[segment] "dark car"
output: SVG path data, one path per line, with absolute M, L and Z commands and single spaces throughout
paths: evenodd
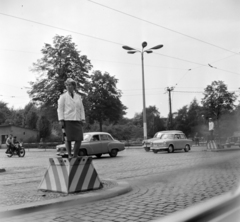
M 79 156 L 89 156 L 94 155 L 98 157 L 99 158 L 104 154 L 109 154 L 111 158 L 112 157 L 116 157 L 119 151 L 124 151 L 125 147 L 123 143 L 119 141 L 114 139 L 109 133 L 103 132 L 90 132 L 88 133 L 84 133 L 84 139 L 79 150 Z M 66 144 L 62 144 L 57 146 L 56 145 L 57 155 L 63 156 L 67 155 L 67 151 L 65 145 Z M 73 141 L 72 144 L 72 148 L 73 150 L 74 143 Z
M 185 134 L 181 131 L 178 131 L 173 130 L 169 131 L 165 131 L 164 133 L 162 133 L 161 137 L 157 139 L 152 142 L 151 143 L 150 149 L 155 153 L 159 152 L 160 151 L 168 151 L 168 153 L 172 153 L 177 150 L 183 150 L 186 152 L 188 152 L 191 148 L 193 142 L 192 140 L 187 138 Z
M 150 139 L 146 140 L 145 140 L 141 143 L 143 144 L 142 146 L 147 152 L 150 151 L 150 146 L 152 142 L 158 139 L 162 136 L 163 133 L 172 132 L 170 131 L 160 131 L 156 133 L 155 133 L 154 137 Z M 177 131 L 180 132 L 182 131 Z

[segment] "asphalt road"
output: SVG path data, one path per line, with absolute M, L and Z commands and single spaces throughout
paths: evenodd
M 183 151 L 169 154 L 166 152 L 161 152 L 157 154 L 150 152 L 146 152 L 142 149 L 127 149 L 119 154 L 116 158 L 110 158 L 107 154 L 100 159 L 94 158 L 93 164 L 98 173 L 100 179 L 108 178 L 118 180 L 128 181 L 133 187 L 132 191 L 124 195 L 109 199 L 84 205 L 74 206 L 66 206 L 58 210 L 52 210 L 13 217 L 4 219 L 4 221 L 56 221 L 120 221 L 149 221 L 172 213 L 186 208 L 191 205 L 208 199 L 226 192 L 234 188 L 239 183 L 240 157 L 240 151 L 211 152 L 207 152 L 204 147 L 194 147 L 188 154 Z M 9 158 L 4 155 L 4 150 L 0 150 L 0 168 L 5 168 L 7 172 L 1 174 L 0 191 L 1 197 L 4 196 L 4 192 L 10 192 L 12 188 L 11 185 L 17 183 L 20 188 L 22 183 L 38 184 L 48 166 L 48 158 L 55 157 L 55 150 L 47 150 L 27 149 L 26 155 L 23 159 L 16 156 Z M 0 201 L 0 206 L 4 206 L 5 203 Z

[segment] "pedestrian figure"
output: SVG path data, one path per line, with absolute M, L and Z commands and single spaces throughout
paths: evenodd
M 214 130 L 214 124 L 211 117 L 210 119 L 209 117 L 209 140 L 214 140 L 214 134 L 213 136 Z
M 65 145 L 67 149 L 69 158 L 78 156 L 79 149 L 81 145 L 81 143 L 83 139 L 83 131 L 82 126 L 85 121 L 85 114 L 84 107 L 82 103 L 82 99 L 80 95 L 76 92 L 76 83 L 72 78 L 68 78 L 65 82 L 65 84 L 67 91 L 61 95 L 58 101 L 58 110 L 57 108 L 58 115 L 58 119 L 62 128 L 64 129 L 66 135 L 65 138 Z M 73 153 L 72 157 L 71 148 L 71 141 L 75 141 Z
M 196 132 L 195 137 L 195 145 L 198 146 L 199 146 L 199 139 L 198 132 Z

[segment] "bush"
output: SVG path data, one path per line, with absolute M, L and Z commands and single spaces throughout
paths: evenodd
M 50 135 L 52 136 L 50 136 L 42 141 L 46 142 L 62 142 L 63 140 L 62 136 Z
M 31 137 L 23 141 L 25 143 L 34 143 L 38 142 L 38 138 L 36 137 Z

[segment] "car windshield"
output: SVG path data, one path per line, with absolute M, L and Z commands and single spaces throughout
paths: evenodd
M 153 138 L 160 138 L 162 134 L 163 133 L 159 132 L 155 134 Z
M 174 138 L 174 134 L 163 134 L 161 137 L 161 139 L 173 139 Z
M 84 133 L 84 137 L 83 140 L 85 141 L 89 141 L 91 137 L 91 134 Z

